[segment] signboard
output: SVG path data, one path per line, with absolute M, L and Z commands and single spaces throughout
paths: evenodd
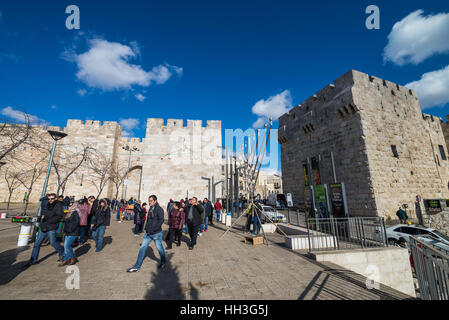
M 441 204 L 440 199 L 427 199 L 423 201 L 426 209 L 427 214 L 434 214 L 442 212 Z
M 288 207 L 293 207 L 293 204 L 292 197 L 291 193 L 288 193 L 287 196 L 287 203 Z
M 318 218 L 328 218 L 329 216 L 329 211 L 327 205 L 326 195 L 326 191 L 324 185 L 316 185 L 315 187 L 314 185 L 314 190 L 315 200 Z
M 341 183 L 337 183 L 335 184 L 330 184 L 329 186 L 330 192 L 330 197 L 333 215 L 336 218 L 340 218 L 345 217 L 344 199 L 343 194 L 342 185 Z

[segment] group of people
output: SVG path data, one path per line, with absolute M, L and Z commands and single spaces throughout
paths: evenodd
M 222 206 L 218 200 L 214 207 L 206 197 L 202 202 L 195 197 L 178 201 L 171 199 L 167 205 L 168 223 L 169 229 L 165 239 L 169 245 L 164 249 L 162 242 L 162 225 L 164 221 L 164 212 L 158 203 L 156 195 L 151 195 L 148 200 L 150 206 L 147 216 L 145 228 L 145 234 L 138 253 L 137 261 L 132 267 L 127 269 L 127 272 L 136 272 L 140 270 L 145 256 L 145 252 L 153 239 L 161 259 L 158 269 L 165 269 L 166 263 L 165 250 L 172 249 L 172 245 L 175 241 L 178 248 L 181 244 L 183 230 L 189 234 L 190 240 L 188 246 L 189 250 L 193 250 L 197 243 L 197 237 L 202 235 L 202 233 L 207 231 L 209 224 L 213 225 L 213 209 L 217 207 L 217 219 L 219 220 Z
M 58 196 L 53 192 L 40 199 L 41 205 L 41 216 L 38 232 L 31 256 L 29 261 L 27 267 L 38 263 L 38 259 L 40 248 L 45 239 L 49 238 L 51 244 L 59 254 L 59 266 L 72 265 L 78 262 L 73 251 L 73 245 L 83 244 L 90 238 L 94 240 L 96 245 L 96 252 L 100 252 L 103 248 L 103 242 L 105 231 L 110 225 L 110 201 L 106 199 L 97 200 L 94 196 L 84 197 L 76 201 L 74 197 L 68 197 Z M 61 247 L 56 238 L 57 232 L 62 221 L 62 231 L 64 235 L 64 245 Z
M 75 201 L 75 197 L 61 196 L 51 193 L 40 199 L 41 203 L 41 212 L 37 237 L 27 267 L 38 263 L 40 248 L 45 239 L 49 238 L 51 244 L 59 255 L 58 266 L 74 265 L 78 262 L 73 250 L 75 246 L 82 245 L 90 239 L 94 240 L 96 245 L 96 252 L 100 252 L 103 248 L 103 242 L 105 231 L 110 228 L 111 212 L 117 212 L 116 220 L 121 224 L 125 210 L 132 211 L 135 225 L 133 232 L 137 236 L 141 233 L 145 232 L 138 254 L 136 263 L 126 271 L 135 272 L 139 270 L 145 257 L 146 250 L 150 244 L 154 240 L 161 259 L 159 268 L 164 269 L 166 264 L 165 250 L 170 250 L 174 242 L 180 247 L 183 233 L 188 233 L 190 240 L 188 244 L 189 250 L 193 250 L 197 243 L 197 238 L 207 231 L 209 225 L 213 225 L 213 216 L 215 208 L 217 222 L 220 218 L 222 206 L 219 200 L 214 205 L 207 197 L 200 201 L 195 197 L 178 201 L 171 200 L 167 205 L 168 223 L 169 230 L 165 239 L 167 246 L 164 250 L 162 243 L 162 226 L 164 222 L 164 210 L 158 203 L 156 195 L 151 195 L 148 199 L 148 204 L 132 198 L 127 201 L 123 200 L 97 199 L 93 196 L 85 197 Z M 63 247 L 59 244 L 56 237 L 62 222 L 64 239 Z

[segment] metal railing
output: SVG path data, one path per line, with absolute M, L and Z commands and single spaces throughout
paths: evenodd
M 286 223 L 296 226 L 305 227 L 307 226 L 307 219 L 306 212 L 301 211 L 288 208 L 286 209 L 275 209 L 284 216 L 285 216 Z
M 430 244 L 424 242 L 412 236 L 411 236 L 409 241 L 412 254 L 412 263 L 418 279 L 420 295 L 422 300 L 449 300 L 449 254 L 446 252 Z
M 309 251 L 345 250 L 384 247 L 388 246 L 384 219 L 380 217 L 350 217 L 348 218 L 330 218 L 308 219 L 307 222 L 309 247 Z

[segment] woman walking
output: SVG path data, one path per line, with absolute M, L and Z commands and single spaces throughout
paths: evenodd
M 100 252 L 103 248 L 103 242 L 105 230 L 109 229 L 110 223 L 110 208 L 108 207 L 105 199 L 101 199 L 99 203 L 99 207 L 95 212 L 91 222 L 91 226 L 93 231 L 92 233 L 92 237 L 95 241 L 96 245 L 96 252 Z
M 73 242 L 77 239 L 80 234 L 80 212 L 78 207 L 78 203 L 74 203 L 69 209 L 67 214 L 64 217 L 64 224 L 63 231 L 65 235 L 64 248 L 64 260 L 57 266 L 61 267 L 67 265 L 71 265 L 76 264 L 77 260 L 73 251 L 72 246 Z
M 172 249 L 172 244 L 174 239 L 178 240 L 177 241 L 177 246 L 179 247 L 181 243 L 182 231 L 181 232 L 185 219 L 185 213 L 182 211 L 180 211 L 180 202 L 174 202 L 172 209 L 169 213 L 168 215 L 169 233 L 169 240 L 167 248 L 166 247 L 167 250 Z
M 91 207 L 89 203 L 88 202 L 87 198 L 84 198 L 78 201 L 78 210 L 80 214 L 80 229 L 79 244 L 82 245 L 86 240 L 86 238 L 85 240 L 88 223 L 88 216 L 90 215 L 91 211 Z

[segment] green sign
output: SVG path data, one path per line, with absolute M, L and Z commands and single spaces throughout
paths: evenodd
M 314 186 L 314 191 L 317 214 L 319 218 L 328 218 L 329 216 L 329 211 L 327 207 L 326 195 L 326 191 L 324 185 L 318 185 Z

